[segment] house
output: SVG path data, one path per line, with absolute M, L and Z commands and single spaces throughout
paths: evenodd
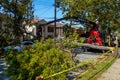
M 72 33 L 77 32 L 75 33 L 79 34 L 79 37 L 86 37 L 86 29 L 85 28 L 80 26 L 72 25 L 71 27 Z
M 44 26 L 40 26 L 47 23 L 48 22 L 43 19 L 39 19 L 38 23 L 37 24 L 37 34 L 38 38 L 43 37 L 45 37 L 46 39 L 47 35 L 47 26 L 46 25 Z
M 71 26 L 72 32 L 76 32 L 75 31 L 79 33 L 80 32 L 84 31 L 84 28 L 80 26 L 72 25 Z
M 43 36 L 45 38 L 49 38 L 49 37 L 53 38 L 54 36 L 54 23 L 51 23 L 47 25 L 41 26 L 43 24 L 48 23 L 43 19 L 38 22 L 38 26 L 37 27 L 39 32 L 37 32 L 41 34 L 41 36 Z M 58 22 L 56 22 L 56 23 L 56 36 L 63 36 L 63 27 L 66 25 Z
M 65 24 L 57 22 L 56 23 L 56 36 L 63 36 L 63 28 L 65 25 Z M 47 30 L 48 34 L 47 36 L 50 37 L 54 37 L 54 29 L 55 23 L 50 23 L 52 24 L 47 25 L 47 28 L 48 32 Z
M 26 24 L 25 23 L 24 21 L 25 27 L 26 32 L 31 34 L 33 35 L 29 35 L 29 37 L 26 33 L 25 36 L 26 39 L 27 37 L 27 36 L 30 38 L 28 39 L 32 39 L 34 36 L 38 37 L 36 38 L 40 40 L 41 37 L 47 38 L 51 37 L 49 38 L 53 38 L 54 36 L 54 23 L 49 23 L 51 24 L 43 25 L 47 23 L 48 22 L 43 19 L 34 19 L 31 21 L 32 25 L 31 26 Z M 56 36 L 63 36 L 63 27 L 66 25 L 61 23 L 57 22 L 56 22 Z

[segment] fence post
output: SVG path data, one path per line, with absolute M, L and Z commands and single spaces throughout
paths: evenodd
M 116 35 L 116 39 L 114 43 L 115 43 L 115 57 L 118 58 L 120 56 L 118 52 L 118 37 Z

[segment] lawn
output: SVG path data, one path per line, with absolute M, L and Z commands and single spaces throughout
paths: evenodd
M 100 75 L 104 72 L 114 63 L 115 59 L 115 57 L 110 56 L 108 57 L 103 61 L 99 63 L 98 63 L 93 67 L 89 68 L 84 74 L 77 79 L 78 80 L 97 80 L 98 77 L 100 77 Z

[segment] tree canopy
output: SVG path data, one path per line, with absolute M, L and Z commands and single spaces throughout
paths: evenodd
M 9 38 L 11 37 L 10 34 L 14 35 L 16 40 L 18 37 L 19 39 L 17 40 L 20 40 L 20 36 L 23 35 L 23 28 L 22 24 L 25 20 L 29 20 L 33 18 L 34 17 L 33 14 L 34 11 L 33 10 L 32 0 L 0 0 L 0 12 L 5 16 L 1 16 L 1 21 L 5 23 L 4 28 L 4 30 L 2 29 L 1 32 L 6 33 L 5 31 L 3 31 L 7 29 L 9 30 L 7 30 L 7 36 L 8 34 Z M 4 37 L 3 35 L 0 36 Z
M 59 0 L 60 2 L 60 7 L 65 15 L 63 16 L 76 16 L 87 19 L 94 21 L 97 19 L 99 20 L 100 24 L 102 29 L 105 29 L 109 28 L 113 30 L 114 31 L 119 29 L 120 32 L 119 24 L 120 26 L 120 10 L 119 5 L 120 7 L 120 1 L 118 0 Z

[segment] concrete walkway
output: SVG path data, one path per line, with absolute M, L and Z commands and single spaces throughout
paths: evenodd
M 97 79 L 100 80 L 120 80 L 120 58 L 116 60 L 107 71 L 100 76 L 101 77 Z M 120 54 L 120 50 L 119 48 L 119 52 Z
M 101 77 L 97 79 L 100 80 L 120 80 L 120 59 L 118 59 L 114 62 L 116 63 L 113 63 L 111 67 L 104 73 L 100 76 Z

